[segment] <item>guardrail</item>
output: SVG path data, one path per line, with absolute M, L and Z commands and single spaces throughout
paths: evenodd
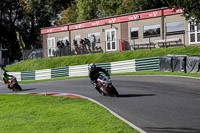
M 88 76 L 88 64 L 84 64 L 86 65 L 67 66 L 59 68 L 46 69 L 42 70 L 31 71 L 17 72 L 9 72 L 9 74 L 14 75 L 17 79 L 18 81 L 33 80 L 51 79 L 52 78 L 65 77 L 84 76 Z M 117 73 L 132 72 L 149 70 L 158 71 L 159 69 L 159 57 L 152 57 L 150 58 L 136 59 L 121 61 L 106 63 L 101 63 L 97 64 L 96 63 L 97 67 L 102 67 L 102 68 L 107 70 L 110 73 Z
M 128 60 L 115 62 L 111 62 L 111 73 L 116 73 L 131 72 L 135 72 L 136 70 L 135 63 L 135 59 L 131 60 Z
M 159 57 L 152 57 L 150 58 L 136 59 L 136 65 L 135 63 L 136 67 L 136 71 L 143 71 L 148 70 L 159 71 Z

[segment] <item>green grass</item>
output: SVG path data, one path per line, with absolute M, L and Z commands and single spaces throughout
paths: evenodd
M 193 77 L 200 78 L 200 73 L 189 73 L 175 72 L 167 72 L 153 71 L 139 71 L 137 72 L 132 72 L 122 73 L 116 74 L 112 74 L 113 76 L 116 75 L 167 75 L 176 76 L 180 76 Z
M 0 132 L 5 133 L 136 133 L 137 131 L 126 124 L 125 123 L 109 113 L 108 111 L 96 104 L 89 101 L 85 99 L 77 98 L 55 97 L 51 96 L 29 95 L 20 95 L 12 94 L 14 95 L 4 94 L 0 94 Z
M 200 46 L 188 46 L 186 47 L 162 48 L 149 50 L 143 50 L 129 51 L 110 53 L 102 53 L 86 55 L 69 56 L 63 57 L 48 58 L 28 60 L 6 67 L 6 71 L 7 70 L 11 72 L 27 71 L 31 71 L 44 69 L 48 69 L 52 68 L 63 67 L 67 65 L 73 66 L 74 65 L 78 65 L 94 63 L 101 63 L 119 61 L 125 60 L 134 59 L 144 58 L 161 56 L 170 54 L 175 55 L 200 55 Z
M 200 73 L 189 73 L 173 72 L 167 72 L 151 71 L 140 71 L 136 72 L 131 72 L 121 73 L 111 74 L 111 76 L 127 75 L 167 75 L 178 76 L 182 76 L 193 77 L 200 78 Z M 41 80 L 24 81 L 19 81 L 20 84 L 27 84 L 32 83 L 45 82 L 49 81 L 64 80 L 71 79 L 84 78 L 88 78 L 88 76 L 78 76 L 74 77 L 66 77 L 56 78 Z

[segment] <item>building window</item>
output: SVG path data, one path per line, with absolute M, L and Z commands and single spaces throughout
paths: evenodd
M 48 51 L 47 50 L 48 54 L 48 57 L 54 56 L 55 50 L 56 52 L 55 38 L 48 38 L 47 41 L 48 45 L 47 43 L 47 47 Z
M 169 35 L 182 34 L 185 32 L 185 22 L 183 21 L 175 21 L 177 22 L 172 22 L 166 23 L 166 35 Z
M 110 30 L 106 30 L 106 51 L 116 51 L 117 49 L 116 33 L 116 30 L 112 30 L 114 29 Z
M 75 35 L 74 37 L 74 41 L 75 39 L 79 45 L 80 43 L 81 35 Z
M 97 32 L 93 33 L 89 33 L 88 32 L 87 37 L 90 41 L 92 37 L 91 35 L 95 35 L 96 39 L 96 43 L 100 43 L 100 32 Z
M 143 27 L 143 37 L 145 38 L 152 37 L 156 37 L 160 36 L 160 24 L 155 24 L 153 25 L 148 25 Z
M 136 39 L 138 39 L 138 27 L 131 27 L 130 31 L 131 39 L 131 40 Z
M 197 42 L 200 42 L 200 21 L 197 25 Z
M 66 40 L 70 41 L 69 40 L 69 37 L 59 37 L 58 36 L 57 41 L 62 41 L 66 46 Z
M 195 21 L 191 21 L 190 23 L 189 21 L 189 27 L 188 25 L 189 31 L 189 43 L 191 44 L 200 43 L 200 23 L 196 23 Z

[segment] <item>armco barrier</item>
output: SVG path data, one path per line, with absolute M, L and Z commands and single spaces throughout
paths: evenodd
M 67 66 L 59 68 L 52 68 L 51 71 L 51 78 L 65 77 L 68 77 L 69 75 L 69 67 Z
M 111 63 L 100 63 L 95 65 L 98 67 L 101 67 L 106 70 L 109 72 L 107 73 L 111 73 Z
M 76 66 L 69 66 L 69 75 L 70 77 L 77 76 L 88 76 L 88 65 L 78 65 Z
M 51 79 L 51 69 L 45 69 L 41 70 L 36 70 L 35 73 L 35 80 L 42 80 L 47 79 Z
M 111 73 L 116 73 L 131 72 L 135 72 L 136 71 L 135 68 L 135 60 L 134 59 L 132 60 L 127 60 L 123 61 L 111 62 Z
M 9 74 L 14 75 L 17 79 L 18 81 L 29 80 L 38 80 L 55 78 L 59 77 L 63 77 L 82 76 L 88 76 L 88 64 L 84 65 L 70 66 L 67 66 L 59 68 L 46 69 L 42 70 L 31 71 L 19 72 L 9 72 Z M 97 67 L 102 67 L 102 68 L 107 70 L 110 73 L 116 73 L 131 72 L 149 70 L 155 70 L 153 71 L 159 70 L 159 57 L 153 57 L 149 58 L 137 59 L 121 61 L 106 63 L 101 63 L 97 64 L 96 63 Z
M 148 70 L 159 71 L 159 57 L 152 57 L 150 58 L 136 59 L 136 64 L 135 62 L 136 67 L 136 71 L 143 71 Z
M 24 71 L 22 72 L 21 73 L 21 80 L 35 80 L 35 71 Z
M 21 75 L 22 72 L 8 72 L 9 75 L 13 75 L 18 79 L 16 80 L 21 81 L 22 80 L 21 77 L 22 73 Z

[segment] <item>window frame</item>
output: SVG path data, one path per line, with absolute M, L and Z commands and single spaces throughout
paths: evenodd
M 185 22 L 184 20 L 179 20 L 181 21 L 177 21 L 169 22 L 165 23 L 165 32 L 166 36 L 174 35 L 183 34 L 185 33 Z M 176 30 L 169 32 L 167 32 L 167 24 L 177 23 L 180 22 L 184 24 L 183 29 L 184 27 L 184 30 Z
M 55 56 L 53 54 L 53 50 L 56 51 L 56 44 L 55 39 L 56 41 L 55 37 L 50 37 L 52 38 L 47 38 L 47 51 L 48 57 L 50 57 Z M 53 42 L 53 43 L 49 44 L 49 41 Z M 53 44 L 54 42 L 54 45 Z M 50 47 L 50 45 L 51 45 L 51 46 Z
M 130 38 L 132 40 L 139 39 L 139 28 L 137 27 L 130 27 Z M 132 31 L 131 29 L 135 29 L 133 28 L 137 28 L 137 37 L 132 37 L 132 33 L 131 35 Z
M 78 42 L 76 43 L 80 45 L 81 35 L 79 34 L 75 35 L 74 36 L 74 40 L 75 40 Z M 76 39 L 76 36 L 80 36 L 79 40 Z
M 91 35 L 94 34 L 96 38 L 96 43 L 101 43 L 101 33 L 99 32 L 89 32 L 91 33 L 87 33 L 87 40 L 88 38 L 91 42 L 91 37 L 92 39 Z M 99 36 L 96 35 L 99 34 Z M 90 38 L 89 36 L 90 34 Z
M 117 37 L 116 39 L 117 35 L 116 29 L 110 29 L 106 30 L 105 38 L 106 36 L 105 40 L 106 38 L 106 51 L 110 52 L 113 51 L 117 51 Z M 108 40 L 107 36 L 108 38 L 108 33 L 109 31 L 109 36 L 112 37 Z M 112 35 L 113 31 L 115 33 L 113 37 Z M 110 44 L 110 49 L 108 48 L 108 44 Z M 114 49 L 113 47 L 114 45 Z
M 69 41 L 69 37 L 67 36 L 63 36 L 61 37 L 57 37 L 57 42 L 60 41 L 61 41 L 66 45 L 65 43 L 66 39 Z M 60 38 L 60 39 L 59 40 L 59 38 Z
M 189 22 L 188 23 L 188 31 L 189 29 L 188 36 L 189 44 L 200 44 L 200 39 L 199 37 L 198 39 L 198 34 L 200 38 L 200 28 L 199 29 L 200 25 L 200 21 L 198 24 L 195 22 L 191 21 Z M 191 41 L 191 35 L 194 35 L 194 40 L 196 41 L 192 42 Z M 194 26 L 194 30 L 192 32 L 191 30 L 191 26 L 192 22 Z M 197 40 L 199 39 L 199 41 Z
M 156 37 L 160 37 L 161 35 L 161 24 L 151 24 L 151 25 L 144 25 L 143 28 L 143 38 L 147 38 Z M 159 29 L 158 27 L 159 30 L 159 34 L 149 35 L 145 36 L 144 33 L 145 35 L 145 26 L 147 27 L 147 26 L 151 27 L 149 26 L 157 26 L 155 25 L 159 25 Z M 152 27 L 152 29 L 153 29 L 153 28 Z M 154 29 L 155 29 L 155 28 L 154 27 Z

